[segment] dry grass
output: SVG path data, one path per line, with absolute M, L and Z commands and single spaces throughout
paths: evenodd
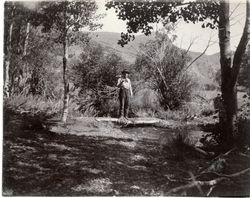
M 139 108 L 135 111 L 134 112 L 136 117 L 153 117 L 151 118 L 155 117 L 159 117 L 157 115 L 157 112 L 154 110 L 149 108 L 145 109 L 141 108 Z
M 47 115 L 52 115 L 57 113 L 61 110 L 62 106 L 62 101 L 51 100 L 49 99 L 45 99 L 39 96 L 35 96 L 29 95 L 28 96 L 20 94 L 21 95 L 13 95 L 9 98 L 5 100 L 4 101 L 4 108 L 17 112 L 22 113 L 27 112 L 31 114 L 35 114 L 44 113 Z
M 171 158 L 178 160 L 184 160 L 186 157 L 187 153 L 188 153 L 193 150 L 192 147 L 192 143 L 191 139 L 188 134 L 185 130 L 181 130 L 183 131 L 180 131 L 171 137 L 162 142 L 162 149 L 167 151 L 169 152 L 170 150 L 169 156 L 171 156 Z

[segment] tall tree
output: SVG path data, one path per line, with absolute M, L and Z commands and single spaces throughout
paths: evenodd
M 13 82 L 12 82 L 15 77 L 12 75 L 16 75 L 14 70 L 22 70 L 21 66 L 12 64 L 14 58 L 18 57 L 18 56 L 22 59 L 27 53 L 27 49 L 29 37 L 30 30 L 31 26 L 38 26 L 41 22 L 41 16 L 39 12 L 39 2 L 33 10 L 25 6 L 25 2 L 16 2 L 6 1 L 4 5 L 4 53 L 5 57 L 4 66 L 4 84 L 5 96 L 9 97 L 11 93 L 11 87 L 13 87 Z
M 187 22 L 194 22 L 192 23 L 203 22 L 202 27 L 218 28 L 219 33 L 221 76 L 221 89 L 223 101 L 223 105 L 225 112 L 224 119 L 220 120 L 220 124 L 223 130 L 223 142 L 229 144 L 232 142 L 237 134 L 237 128 L 235 125 L 237 114 L 237 97 L 236 84 L 243 55 L 250 36 L 250 11 L 249 0 L 246 0 L 246 20 L 242 36 L 235 53 L 233 57 L 231 52 L 230 45 L 230 4 L 229 0 L 213 0 L 192 2 L 174 1 L 148 1 L 144 0 L 140 1 L 120 1 L 117 0 L 113 1 L 109 1 L 106 5 L 107 9 L 114 8 L 118 14 L 118 19 L 127 20 L 127 33 L 121 33 L 121 40 L 117 43 L 124 45 L 134 38 L 133 33 L 141 31 L 146 35 L 150 34 L 153 28 L 151 23 L 157 23 L 161 21 L 164 23 L 173 22 L 177 22 L 180 18 Z
M 10 95 L 10 87 L 9 72 L 11 56 L 12 48 L 12 37 L 14 22 L 14 14 L 16 6 L 15 6 L 14 2 L 10 2 L 12 3 L 5 4 L 5 10 L 4 8 L 5 14 L 5 26 L 4 45 L 4 86 L 4 95 L 7 97 L 11 96 Z
M 69 94 L 69 84 L 67 75 L 68 55 L 68 46 L 76 42 L 75 38 L 72 36 L 72 32 L 76 32 L 80 30 L 80 29 L 84 27 L 88 27 L 92 30 L 96 29 L 96 28 L 100 27 L 100 24 L 94 23 L 95 19 L 94 15 L 97 9 L 97 6 L 94 0 L 88 0 L 86 1 L 64 1 L 44 2 L 43 7 L 44 14 L 45 18 L 44 23 L 44 30 L 52 29 L 58 32 L 58 36 L 54 41 L 62 44 L 63 52 L 63 82 L 64 86 L 63 107 L 63 111 L 61 121 L 66 122 L 68 116 Z
M 244 29 L 243 34 L 233 57 L 232 58 L 232 53 L 230 47 L 230 16 L 229 12 L 230 8 L 230 4 L 229 1 L 224 1 L 220 3 L 219 16 L 219 30 L 220 52 L 221 76 L 221 88 L 223 101 L 224 103 L 225 115 L 223 120 L 221 120 L 221 125 L 224 132 L 225 130 L 224 136 L 225 140 L 230 142 L 232 140 L 237 136 L 236 117 L 237 119 L 237 93 L 236 84 L 242 60 L 250 35 L 250 11 L 249 0 L 247 2 L 246 11 L 247 15 Z

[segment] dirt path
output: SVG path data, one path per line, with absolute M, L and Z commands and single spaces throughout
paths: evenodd
M 34 196 L 101 196 L 99 195 L 135 196 L 164 195 L 169 189 L 183 184 L 182 178 L 190 177 L 190 172 L 195 175 L 200 170 L 208 166 L 209 161 L 200 157 L 189 155 L 179 159 L 176 151 L 164 146 L 173 133 L 178 132 L 173 130 L 148 127 L 146 128 L 135 128 L 119 129 L 124 136 L 119 135 L 113 137 L 107 136 L 59 134 L 44 130 L 9 130 L 4 132 L 3 179 L 3 195 Z M 191 195 L 199 195 L 198 190 Z M 95 127 L 92 132 L 96 131 Z

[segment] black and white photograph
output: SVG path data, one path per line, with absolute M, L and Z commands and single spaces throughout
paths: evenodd
M 49 0 L 15 1 L 9 0 L 1 3 L 2 15 L 1 19 L 2 71 L 1 98 L 2 102 L 1 179 L 2 196 L 77 197 L 123 196 L 140 197 L 158 196 L 199 197 L 250 197 L 250 0 Z

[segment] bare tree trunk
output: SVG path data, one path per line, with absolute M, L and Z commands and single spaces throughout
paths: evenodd
M 63 44 L 64 51 L 63 62 L 63 78 L 64 88 L 63 105 L 63 109 L 62 120 L 65 124 L 66 123 L 68 115 L 69 101 L 69 84 L 67 78 L 66 71 L 68 58 L 67 49 L 67 43 L 66 40 Z
M 24 61 L 23 63 L 23 67 L 21 69 L 22 71 L 20 76 L 19 77 L 18 86 L 20 86 L 20 81 L 22 81 L 26 83 L 24 84 L 28 83 L 30 86 L 30 90 L 33 85 L 34 84 L 26 82 L 28 81 L 28 76 L 29 74 L 27 73 L 30 72 L 32 76 L 32 73 L 33 72 L 29 71 L 27 61 Z M 29 22 L 27 22 L 26 27 L 26 31 L 25 35 L 24 42 L 22 49 L 23 49 L 22 58 L 24 60 L 26 59 L 28 44 L 29 44 L 29 40 L 31 27 L 31 23 Z
M 63 78 L 64 88 L 63 105 L 63 110 L 62 119 L 61 117 L 62 122 L 66 123 L 68 115 L 69 103 L 69 85 L 66 73 L 68 57 L 68 50 L 67 37 L 67 33 L 66 16 L 66 6 L 64 9 L 64 24 L 63 41 Z
M 9 30 L 9 32 L 7 44 L 7 49 L 5 62 L 4 77 L 5 77 L 4 80 L 4 94 L 6 97 L 10 97 L 10 79 L 9 75 L 10 65 L 12 49 L 11 50 L 12 46 L 12 39 L 13 25 L 13 21 L 10 25 Z
M 250 38 L 250 0 L 246 0 L 246 19 L 244 28 L 242 36 L 240 41 L 238 45 L 234 56 L 232 72 L 232 84 L 236 84 L 238 77 L 239 72 L 241 63 L 242 63 L 242 59 L 244 54 L 246 50 L 246 48 Z
M 5 62 L 5 66 L 4 73 L 5 71 L 4 77 L 5 75 L 4 84 L 4 94 L 6 97 L 10 97 L 10 85 L 9 81 L 10 83 L 9 76 L 9 70 L 10 64 L 10 60 L 7 56 L 7 60 Z
M 230 47 L 230 26 L 229 15 L 230 5 L 229 0 L 225 0 L 220 3 L 221 8 L 219 15 L 219 30 L 220 52 L 221 75 L 221 88 L 223 103 L 223 110 L 224 114 L 220 122 L 222 129 L 223 134 L 222 135 L 222 139 L 224 144 L 229 144 L 232 139 L 233 129 L 234 127 L 233 120 L 236 119 L 237 107 L 237 93 L 234 85 L 233 88 L 231 83 L 232 73 L 231 69 L 232 61 L 232 55 Z
M 30 33 L 30 29 L 31 25 L 30 22 L 27 22 L 26 31 L 25 39 L 24 43 L 23 52 L 23 56 L 26 56 L 27 53 L 28 41 Z
M 219 36 L 220 48 L 221 80 L 221 88 L 223 103 L 223 110 L 224 114 L 220 120 L 220 124 L 222 131 L 222 140 L 225 145 L 229 145 L 233 143 L 238 133 L 237 132 L 236 120 L 237 118 L 237 93 L 236 84 L 240 66 L 243 54 L 244 54 L 247 42 L 247 31 L 249 23 L 247 19 L 243 34 L 240 42 L 235 52 L 234 61 L 232 59 L 232 53 L 230 47 L 230 33 L 229 10 L 230 5 L 229 0 L 222 0 L 220 4 L 221 8 L 220 7 L 219 20 Z M 249 1 L 247 4 L 247 8 L 248 20 L 249 18 Z

